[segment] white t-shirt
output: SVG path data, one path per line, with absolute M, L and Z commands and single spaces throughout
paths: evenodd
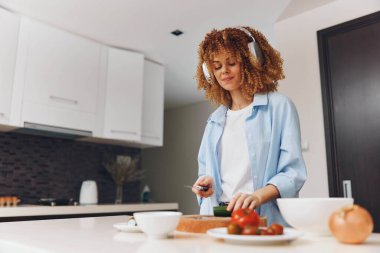
M 232 111 L 234 110 L 228 110 L 226 114 L 226 119 L 223 133 L 219 144 L 220 164 L 221 185 L 223 193 L 218 201 L 229 202 L 235 194 L 239 192 L 250 193 L 254 192 L 254 186 L 251 171 L 251 166 L 249 158 L 246 136 L 245 123 L 246 118 L 252 113 L 253 103 L 240 110 Z

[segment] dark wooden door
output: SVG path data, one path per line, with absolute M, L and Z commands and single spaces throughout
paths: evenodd
M 332 27 L 318 32 L 318 39 L 320 62 L 326 138 L 326 144 L 328 163 L 330 196 L 343 196 L 342 180 L 350 180 L 352 193 L 355 203 L 365 207 L 371 214 L 374 219 L 376 232 L 380 232 L 380 11 L 373 14 Z

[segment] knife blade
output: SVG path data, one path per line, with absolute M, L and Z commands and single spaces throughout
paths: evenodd
M 193 188 L 199 191 L 206 191 L 210 188 L 206 186 L 201 186 L 197 185 L 197 186 L 184 185 L 184 187 L 188 188 L 193 189 Z

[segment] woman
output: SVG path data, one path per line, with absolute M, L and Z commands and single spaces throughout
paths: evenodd
M 300 131 L 298 115 L 294 105 L 289 98 L 276 92 L 278 81 L 284 78 L 282 66 L 283 62 L 278 51 L 272 48 L 263 34 L 249 27 L 239 27 L 220 30 L 212 30 L 199 45 L 197 76 L 198 88 L 205 91 L 206 98 L 220 106 L 208 119 L 198 156 L 199 172 L 199 179 L 194 183 L 193 191 L 198 197 L 201 214 L 213 214 L 213 207 L 225 202 L 229 202 L 227 210 L 231 211 L 241 208 L 249 208 L 256 209 L 261 216 L 266 216 L 269 224 L 277 222 L 287 226 L 280 213 L 276 202 L 277 198 L 298 197 L 298 193 L 306 179 L 306 170 L 301 151 L 300 140 Z M 205 191 L 199 190 L 194 186 L 204 186 L 209 188 Z

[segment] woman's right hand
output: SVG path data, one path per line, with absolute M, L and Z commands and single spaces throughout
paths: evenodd
M 210 176 L 201 176 L 203 177 L 199 177 L 197 181 L 194 184 L 192 190 L 195 194 L 201 197 L 206 198 L 210 196 L 214 193 L 213 186 L 213 178 Z M 208 187 L 208 190 L 206 191 L 202 191 L 198 190 L 194 187 L 199 186 Z

